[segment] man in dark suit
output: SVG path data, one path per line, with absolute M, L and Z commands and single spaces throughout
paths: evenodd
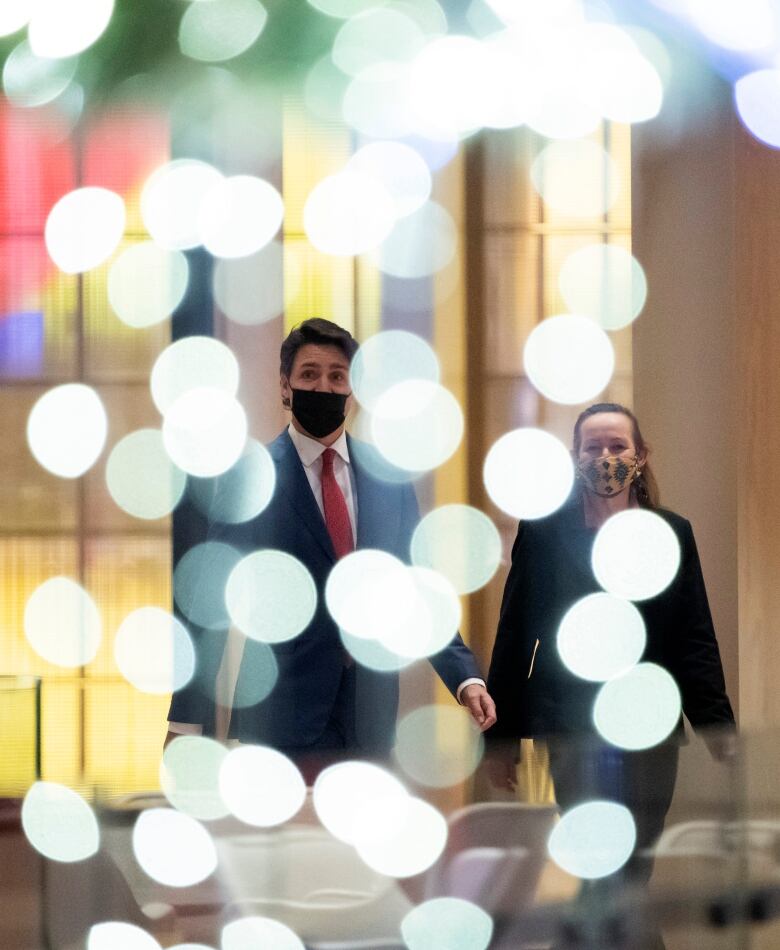
M 222 540 L 243 554 L 259 549 L 276 549 L 296 557 L 310 572 L 318 593 L 314 617 L 301 634 L 272 648 L 250 639 L 246 641 L 235 694 L 252 696 L 252 680 L 262 679 L 271 664 L 278 671 L 274 687 L 260 702 L 234 702 L 229 735 L 241 741 L 266 743 L 302 761 L 342 754 L 385 757 L 393 744 L 399 687 L 397 672 L 378 672 L 351 660 L 325 604 L 324 587 L 336 560 L 357 549 L 380 549 L 408 562 L 410 539 L 419 515 L 413 486 L 378 480 L 364 465 L 366 447 L 358 445 L 344 432 L 345 419 L 352 401 L 348 368 L 358 345 L 348 332 L 329 321 L 311 318 L 294 329 L 282 344 L 280 376 L 282 403 L 292 414 L 290 426 L 268 447 L 276 468 L 276 485 L 272 501 L 260 515 L 240 525 L 226 525 L 205 519 L 190 504 L 178 517 L 186 517 L 192 540 Z M 225 631 L 201 630 L 190 625 L 199 661 L 193 681 L 173 695 L 169 716 L 169 739 L 176 734 L 216 734 L 215 682 L 224 651 Z M 470 652 L 458 635 L 430 661 L 444 682 L 482 730 L 495 723 L 495 708 Z

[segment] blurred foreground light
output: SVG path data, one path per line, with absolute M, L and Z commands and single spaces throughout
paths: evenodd
M 457 229 L 452 217 L 446 209 L 434 201 L 428 201 L 415 211 L 397 221 L 389 234 L 371 256 L 377 267 L 385 273 L 394 277 L 410 279 L 431 276 L 446 267 L 454 259 L 457 249 Z
M 169 514 L 180 501 L 186 486 L 186 475 L 172 463 L 164 448 L 161 431 L 154 429 L 142 429 L 131 433 L 119 441 L 110 452 L 106 467 L 106 481 L 109 492 L 117 505 L 133 517 L 148 520 L 160 518 Z
M 439 360 L 431 346 L 421 336 L 402 330 L 386 330 L 369 337 L 359 348 L 350 366 L 350 381 L 354 395 L 363 406 L 373 411 L 382 395 L 398 383 L 410 380 L 425 380 L 438 384 L 440 377 Z
M 142 692 L 154 694 L 166 694 L 182 688 L 190 681 L 195 669 L 195 654 L 193 644 L 186 629 L 178 620 L 165 610 L 152 606 L 136 609 L 126 616 L 117 630 L 114 642 L 114 656 L 118 667 L 125 679 Z
M 208 831 L 195 819 L 181 812 L 166 808 L 152 808 L 141 813 L 136 821 L 132 836 L 133 851 L 138 864 L 149 877 L 161 884 L 173 887 L 186 887 L 199 883 L 213 873 L 217 866 L 217 854 L 215 845 Z
M 53 59 L 36 56 L 25 39 L 7 55 L 3 68 L 3 87 L 6 97 L 13 105 L 21 107 L 37 107 L 53 101 L 66 90 L 75 74 L 77 66 L 77 58 Z
M 642 267 L 629 251 L 615 244 L 591 244 L 572 253 L 565 260 L 559 273 L 559 286 L 563 297 L 570 311 L 587 316 L 596 321 L 604 330 L 613 331 L 629 325 L 643 309 L 647 295 L 647 281 Z
M 189 621 L 206 629 L 227 629 L 229 622 L 224 596 L 227 579 L 240 558 L 239 552 L 229 545 L 216 541 L 206 541 L 189 549 L 177 563 L 173 577 L 173 593 L 176 604 Z
M 347 76 L 335 66 L 329 52 L 314 63 L 308 70 L 303 90 L 303 97 L 307 109 L 314 117 L 327 122 L 338 123 L 342 122 L 342 102 L 349 80 Z
M 300 561 L 283 551 L 265 549 L 248 554 L 233 568 L 225 587 L 225 602 L 232 621 L 241 632 L 255 640 L 268 643 L 279 643 L 293 639 L 306 629 L 313 618 L 317 605 L 317 590 L 310 573 Z
M 333 62 L 346 74 L 355 75 L 365 68 L 380 62 L 395 61 L 410 61 L 425 46 L 426 38 L 418 24 L 404 12 L 395 8 L 384 7 L 378 5 L 347 20 L 337 33 L 333 43 L 332 54 Z
M 421 903 L 408 912 L 401 922 L 401 932 L 405 945 L 411 950 L 485 950 L 489 947 L 493 931 L 493 923 L 489 914 L 472 902 L 456 897 L 439 897 Z
M 677 535 L 666 521 L 654 512 L 643 509 L 630 509 L 611 516 L 600 529 L 594 541 L 592 556 L 593 571 L 599 584 L 610 594 L 628 600 L 641 601 L 657 596 L 672 583 L 679 569 L 681 553 Z
M 191 390 L 203 387 L 218 389 L 231 396 L 235 395 L 238 389 L 240 372 L 238 362 L 231 350 L 223 343 L 211 337 L 199 336 L 188 336 L 177 341 L 165 348 L 156 360 L 151 373 L 150 382 L 152 398 L 161 414 L 165 414 L 180 397 Z
M 135 925 L 123 922 L 111 921 L 93 925 L 89 930 L 86 943 L 86 950 L 162 950 L 157 940 L 146 931 Z
M 496 441 L 489 451 L 484 464 L 483 478 L 489 497 L 503 511 L 517 519 L 532 519 L 544 517 L 558 509 L 569 496 L 574 480 L 574 471 L 571 456 L 561 441 L 547 432 L 533 428 L 520 428 L 505 434 Z
M 0 5 L 0 36 L 7 36 L 16 32 L 26 25 L 31 17 L 36 0 L 11 0 Z
M 360 464 L 377 479 L 392 484 L 397 484 L 414 481 L 421 473 L 410 472 L 393 465 L 378 451 L 373 440 L 372 429 L 372 418 L 369 412 L 360 408 L 353 418 L 352 433 L 354 438 L 349 451 L 354 452 Z
M 679 689 L 673 677 L 664 668 L 652 663 L 641 663 L 623 675 L 608 681 L 601 687 L 594 704 L 593 719 L 598 731 L 603 738 L 614 745 L 627 750 L 638 750 L 654 747 L 669 737 L 680 719 L 681 711 L 681 698 Z
M 780 114 L 777 108 L 778 97 L 780 97 L 780 69 L 769 68 L 751 72 L 738 79 L 735 85 L 735 97 L 736 107 L 741 120 L 747 129 L 759 140 L 775 148 L 780 148 Z
M 257 0 L 209 0 L 209 2 L 194 2 L 189 5 L 181 20 L 179 30 L 179 45 L 182 53 L 190 58 L 209 63 L 229 60 L 246 51 L 260 36 L 268 17 L 265 7 Z
M 108 297 L 113 310 L 124 323 L 135 328 L 148 327 L 167 319 L 180 304 L 186 291 L 189 277 L 189 267 L 185 257 L 180 251 L 168 251 L 150 241 L 136 244 L 123 251 L 110 267 L 108 278 Z
M 571 405 L 590 401 L 607 387 L 612 376 L 615 359 L 613 346 L 607 334 L 589 318 L 577 315 L 562 315 L 546 318 L 533 329 L 524 346 L 523 359 L 526 372 L 536 389 L 551 401 Z
M 493 577 L 501 561 L 502 551 L 501 539 L 498 530 L 490 519 L 478 509 L 465 505 L 453 504 L 434 509 L 419 522 L 414 532 L 411 543 L 411 558 L 413 564 L 434 569 L 448 579 L 459 594 L 470 593 L 482 587 Z
M 233 690 L 225 678 L 218 678 L 214 686 L 214 699 L 219 705 L 242 708 L 256 705 L 268 697 L 275 687 L 279 677 L 279 665 L 272 647 L 267 644 L 245 639 L 238 680 Z
M 401 138 L 419 130 L 415 123 L 415 114 L 412 106 L 414 91 L 410 76 L 410 67 L 406 64 L 384 62 L 364 69 L 352 79 L 345 92 L 342 103 L 343 120 L 356 131 L 371 138 L 382 139 Z
M 517 3 L 517 0 L 486 0 L 487 4 L 500 19 L 507 23 L 521 23 L 527 26 L 542 23 L 551 23 L 563 26 L 581 21 L 583 17 L 582 0 L 527 0 L 523 3 Z
M 615 872 L 623 866 L 632 854 L 636 840 L 636 827 L 630 811 L 624 806 L 615 802 L 598 800 L 584 803 L 567 811 L 552 831 L 548 840 L 548 850 L 551 857 L 563 870 L 580 878 L 591 879 L 602 878 Z
M 263 746 L 245 745 L 231 750 L 222 762 L 219 775 L 219 787 L 221 796 L 231 813 L 244 822 L 254 826 L 269 827 L 281 824 L 293 817 L 303 805 L 306 794 L 306 787 L 300 772 L 291 760 L 276 750 Z
M 308 0 L 309 4 L 315 9 L 331 17 L 342 19 L 348 19 L 367 11 L 385 5 L 390 0 Z
M 774 45 L 776 36 L 775 14 L 770 0 L 741 0 L 738 5 L 729 0 L 687 0 L 683 5 L 694 24 L 706 38 L 717 45 L 731 50 L 744 51 L 766 49 Z
M 564 665 L 577 676 L 590 681 L 606 681 L 627 672 L 639 662 L 646 644 L 646 633 L 644 621 L 637 608 L 630 602 L 605 593 L 596 593 L 585 597 L 575 603 L 563 617 L 557 632 L 557 648 Z
M 182 250 L 197 246 L 201 241 L 198 224 L 201 203 L 211 188 L 223 179 L 222 173 L 206 163 L 191 159 L 180 159 L 161 166 L 145 182 L 141 196 L 141 212 L 145 227 L 155 242 L 165 249 Z
M 440 812 L 428 803 L 418 798 L 393 796 L 365 802 L 358 810 L 353 831 L 353 842 L 360 857 L 372 869 L 388 876 L 402 878 L 413 876 L 427 870 L 439 857 L 443 851 L 447 840 L 447 824 Z
M 414 212 L 425 204 L 431 194 L 432 180 L 428 165 L 418 152 L 410 146 L 403 143 L 385 141 L 371 143 L 360 148 L 349 160 L 348 168 L 359 173 L 376 179 L 385 187 L 393 202 L 395 216 L 401 218 Z
M 272 241 L 256 253 L 240 258 L 218 260 L 214 269 L 213 282 L 214 299 L 223 313 L 234 322 L 249 326 L 259 325 L 275 318 L 284 311 L 286 301 L 293 301 L 300 289 L 301 269 L 295 257 L 288 253 L 286 261 L 279 241 Z
M 75 55 L 91 46 L 103 33 L 110 22 L 114 7 L 114 0 L 72 0 L 66 4 L 59 0 L 36 0 L 28 28 L 29 43 L 34 53 L 41 57 L 61 58 Z
M 403 717 L 398 724 L 394 754 L 405 773 L 417 783 L 429 787 L 451 787 L 464 781 L 474 773 L 482 757 L 484 742 L 477 727 L 463 709 L 440 705 L 429 705 L 417 708 Z
M 339 634 L 344 647 L 352 658 L 362 666 L 380 672 L 397 672 L 412 664 L 417 658 L 413 656 L 403 656 L 390 649 L 378 640 L 354 636 L 341 628 Z
M 247 437 L 248 423 L 245 411 L 236 399 L 223 391 L 212 387 L 200 387 L 182 394 L 165 413 L 162 430 L 165 447 L 173 462 L 182 470 L 200 477 L 210 477 L 224 473 L 235 464 L 243 452 Z
M 306 200 L 303 213 L 304 229 L 313 246 L 324 253 L 343 256 L 356 255 L 371 250 L 381 243 L 390 232 L 395 222 L 394 201 L 382 182 L 374 177 L 348 169 L 338 174 L 326 177 L 313 188 Z
M 388 771 L 376 765 L 360 761 L 347 761 L 328 767 L 317 775 L 313 789 L 313 804 L 320 821 L 333 836 L 349 844 L 355 844 L 355 823 L 359 809 L 371 801 L 383 801 L 395 798 L 404 799 L 409 795 L 401 782 Z
M 531 170 L 531 179 L 535 189 L 549 206 L 560 213 L 583 217 L 600 217 L 613 206 L 621 190 L 622 182 L 618 166 L 601 146 L 592 141 L 584 140 L 557 142 L 548 145 L 534 160 Z
M 21 813 L 22 828 L 31 846 L 48 859 L 68 863 L 80 861 L 90 857 L 98 851 L 100 840 L 99 826 L 94 813 L 88 803 L 72 789 L 57 783 L 38 781 L 31 786 L 24 797 Z
M 442 464 L 454 454 L 460 444 L 463 433 L 463 414 L 457 399 L 441 385 L 425 380 L 410 380 L 396 384 L 384 392 L 378 400 L 372 418 L 372 441 L 380 452 L 391 464 L 405 470 L 419 472 L 432 470 Z
M 222 928 L 220 950 L 254 950 L 261 947 L 271 950 L 305 950 L 304 944 L 288 926 L 272 918 L 256 916 L 246 916 L 227 924 Z
M 219 769 L 228 752 L 221 743 L 203 736 L 178 736 L 165 749 L 160 766 L 160 781 L 162 789 L 170 802 L 176 809 L 199 820 L 216 820 L 230 813 L 219 792 Z
M 61 478 L 78 478 L 93 465 L 103 450 L 107 434 L 108 422 L 104 407 L 95 390 L 82 384 L 65 384 L 51 389 L 38 399 L 30 411 L 27 423 L 27 439 L 31 452 L 42 467 Z
M 216 257 L 232 258 L 251 255 L 269 243 L 280 229 L 284 215 L 284 204 L 281 196 L 275 187 L 263 179 L 246 175 L 240 175 L 223 179 L 212 186 L 201 202 L 198 223 L 200 238 L 206 249 Z
M 274 463 L 267 449 L 255 440 L 249 439 L 243 454 L 234 465 L 223 474 L 210 479 L 190 478 L 188 494 L 202 514 L 210 521 L 217 521 L 227 524 L 239 524 L 250 520 L 265 510 L 274 493 L 276 482 L 276 472 Z
M 62 272 L 71 274 L 88 271 L 105 261 L 117 248 L 125 229 L 125 205 L 121 197 L 112 191 L 98 187 L 85 187 L 69 192 L 54 205 L 47 218 L 45 229 L 45 241 L 49 255 Z
M 412 593 L 413 600 L 409 604 L 409 614 L 405 623 L 396 625 L 394 629 L 386 631 L 381 641 L 382 645 L 399 655 L 417 658 L 434 655 L 449 644 L 456 634 L 462 618 L 460 601 L 454 588 L 447 579 L 435 571 L 425 567 L 413 567 L 408 569 L 413 586 Z
M 102 624 L 100 614 L 92 598 L 79 584 L 67 577 L 54 577 L 40 584 L 32 593 L 26 603 L 24 615 L 25 636 L 34 650 L 47 661 L 63 667 L 72 668 L 86 665 L 94 659 L 102 638 Z

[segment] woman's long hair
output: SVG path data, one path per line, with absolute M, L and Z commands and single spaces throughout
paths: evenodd
M 581 428 L 585 419 L 600 413 L 619 413 L 624 415 L 632 422 L 632 436 L 638 455 L 649 456 L 650 448 L 643 438 L 638 422 L 634 414 L 628 408 L 616 403 L 598 403 L 587 408 L 579 415 L 574 426 L 573 439 L 573 452 L 578 455 L 581 445 Z M 641 507 L 652 509 L 659 507 L 660 501 L 657 483 L 647 459 L 641 467 L 641 474 L 635 478 L 629 489 Z

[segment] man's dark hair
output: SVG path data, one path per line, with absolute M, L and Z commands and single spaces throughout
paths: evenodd
M 321 318 L 310 318 L 295 326 L 282 343 L 280 353 L 280 374 L 290 378 L 296 354 L 301 347 L 308 344 L 336 346 L 340 349 L 349 364 L 360 346 L 349 332 L 331 321 Z

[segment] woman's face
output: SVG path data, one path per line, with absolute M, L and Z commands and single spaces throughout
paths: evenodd
M 595 459 L 610 456 L 616 456 L 632 459 L 637 453 L 632 433 L 632 422 L 625 414 L 616 412 L 600 412 L 586 418 L 580 428 L 580 446 L 575 458 L 575 463 L 586 463 Z M 645 458 L 639 458 L 640 465 Z

